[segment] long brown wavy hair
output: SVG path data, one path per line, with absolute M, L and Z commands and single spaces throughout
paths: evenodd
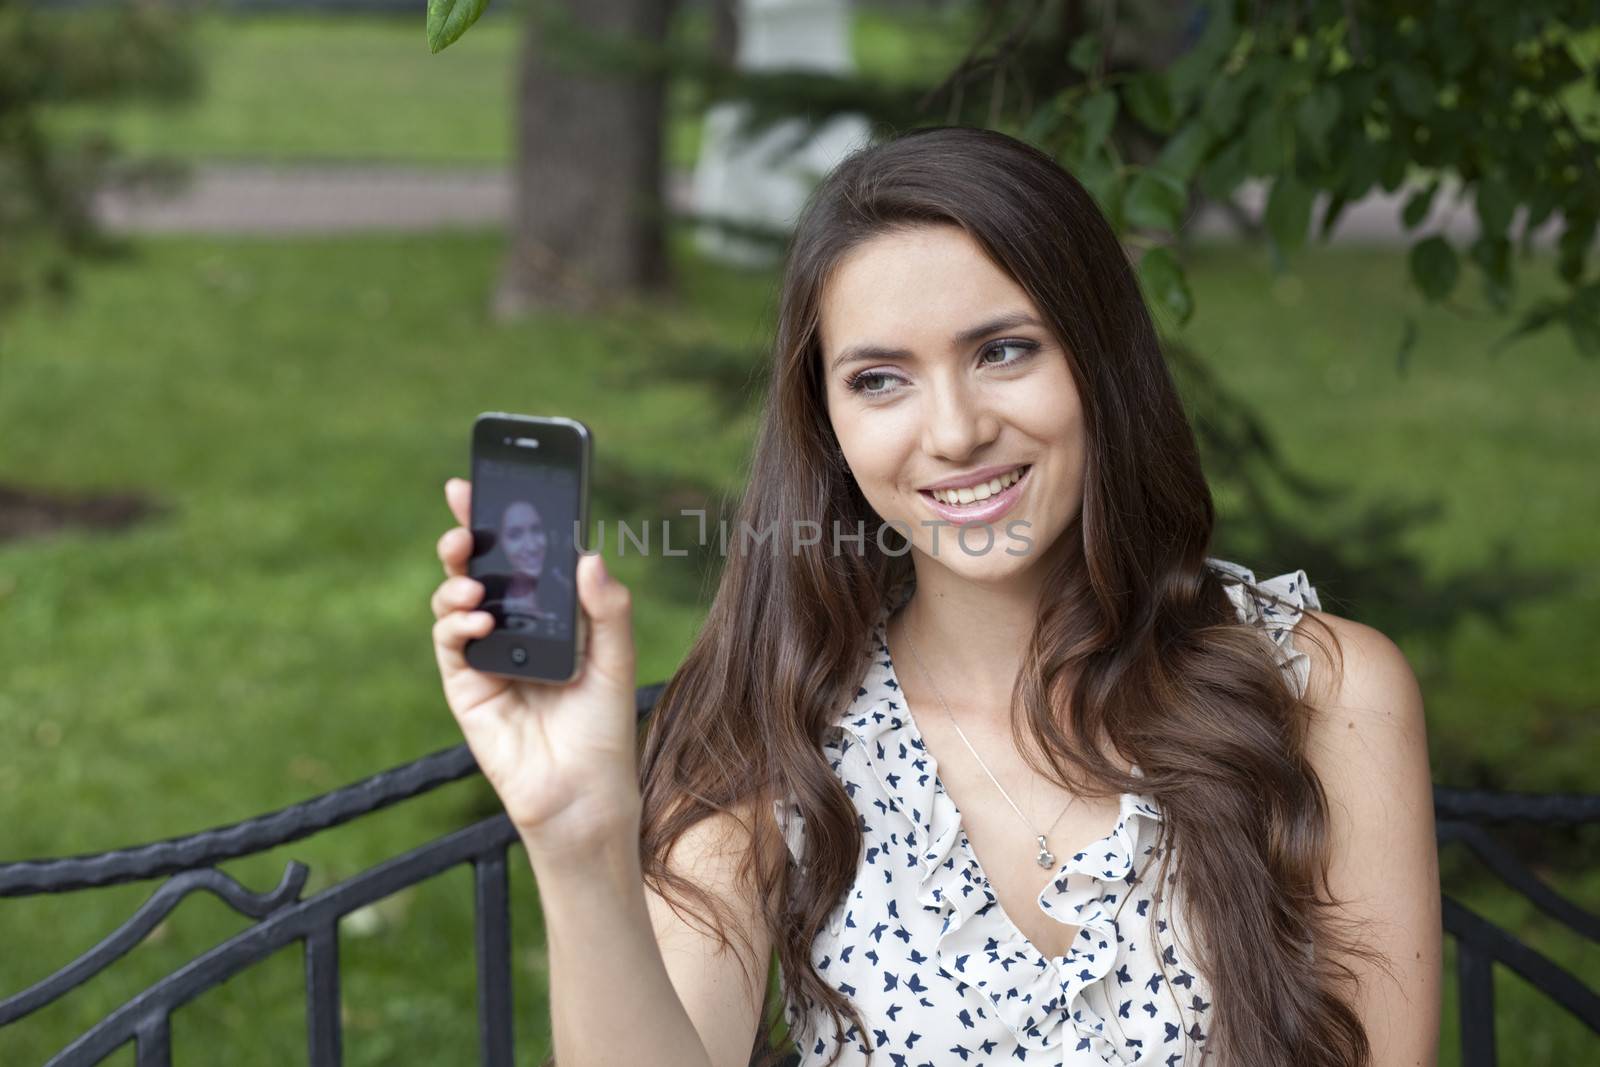
M 1024 289 L 1066 351 L 1087 424 L 1086 477 L 1079 516 L 1062 535 L 1069 550 L 1048 552 L 1041 609 L 1024 658 L 1011 714 L 1031 766 L 1065 787 L 1095 796 L 1147 792 L 1162 807 L 1159 885 L 1165 888 L 1172 863 L 1187 926 L 1200 938 L 1193 951 L 1214 992 L 1206 1052 L 1225 1065 L 1367 1065 L 1370 1045 L 1351 1000 L 1355 973 L 1336 953 L 1373 958 L 1326 894 L 1329 838 L 1326 797 L 1304 750 L 1310 707 L 1261 630 L 1242 623 L 1217 570 L 1206 565 L 1215 515 L 1192 432 L 1125 251 L 1095 202 L 1075 178 L 1039 150 L 996 132 L 965 128 L 921 129 L 852 154 L 816 189 L 790 238 L 764 412 L 736 524 L 741 531 L 884 528 L 859 491 L 830 426 L 818 339 L 820 296 L 833 268 L 858 244 L 888 230 L 926 224 L 959 225 Z M 891 590 L 912 572 L 907 542 L 891 527 L 884 539 L 747 548 L 731 545 L 704 628 L 662 693 L 641 739 L 642 859 L 647 884 L 728 946 L 728 916 L 708 892 L 669 871 L 664 860 L 683 832 L 714 813 L 756 813 L 749 875 L 790 996 L 870 1034 L 852 1003 L 818 975 L 810 962 L 813 937 L 856 878 L 862 843 L 855 809 L 819 746 L 861 680 L 863 645 Z M 805 822 L 805 873 L 782 861 L 771 800 L 793 802 Z M 1144 775 L 1125 775 L 1096 748 L 1069 745 L 1070 737 L 1108 738 Z M 780 1013 L 769 998 L 753 1055 L 770 1047 Z

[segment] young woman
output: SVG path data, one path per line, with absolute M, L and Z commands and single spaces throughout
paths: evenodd
M 767 1041 L 769 959 L 776 952 L 781 1003 L 804 1065 L 1038 1064 L 1423 1065 L 1434 1063 L 1442 944 L 1423 709 L 1414 677 L 1395 645 L 1374 629 L 1324 613 L 1302 571 L 1257 583 L 1248 569 L 1209 556 L 1214 511 L 1190 430 L 1123 248 L 1083 187 L 1041 152 L 991 131 L 935 128 L 851 156 L 819 188 L 797 225 L 784 276 L 769 397 L 735 531 L 705 627 L 663 693 L 636 758 L 630 596 L 593 555 L 580 560 L 580 595 L 594 627 L 589 662 L 571 687 L 513 683 L 468 669 L 461 648 L 490 629 L 465 568 L 471 535 L 455 527 L 438 544 L 448 578 L 433 596 L 436 650 L 450 708 L 528 848 L 548 929 L 555 1056 L 561 1067 L 625 1064 L 742 1067 Z M 453 478 L 445 494 L 464 528 L 471 487 Z
M 552 537 L 559 541 L 564 531 L 547 527 L 539 510 L 530 500 L 514 500 L 504 507 L 498 530 L 499 545 L 507 565 L 507 571 L 484 575 L 481 579 L 484 594 L 476 606 L 480 610 L 498 610 L 503 613 L 508 629 L 519 631 L 549 630 L 554 625 L 565 606 L 573 602 L 575 595 L 573 584 L 559 568 L 545 574 L 544 561 L 560 544 L 552 545 Z

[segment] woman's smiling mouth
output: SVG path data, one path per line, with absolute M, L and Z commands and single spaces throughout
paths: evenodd
M 983 481 L 977 481 L 955 488 L 919 489 L 919 494 L 932 510 L 942 518 L 957 524 L 992 521 L 1010 510 L 1020 496 L 1022 488 L 1031 469 L 1031 464 L 1023 464 Z

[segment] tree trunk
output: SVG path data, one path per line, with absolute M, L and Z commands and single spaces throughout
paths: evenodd
M 713 57 L 731 68 L 736 63 L 739 44 L 739 0 L 710 0 L 709 4 L 712 27 L 711 49 Z
M 667 284 L 662 186 L 662 135 L 666 94 L 664 73 L 630 68 L 624 61 L 596 59 L 594 53 L 611 54 L 609 47 L 591 49 L 567 31 L 552 33 L 551 18 L 583 34 L 604 35 L 606 47 L 623 38 L 659 46 L 665 39 L 673 5 L 669 0 L 536 0 L 530 13 L 517 82 L 515 183 L 509 247 L 493 302 L 493 314 L 504 319 L 536 306 L 591 311 L 615 297 L 661 288 Z

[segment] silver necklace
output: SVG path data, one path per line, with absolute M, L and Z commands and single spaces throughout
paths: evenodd
M 1072 797 L 1055 821 L 1044 834 L 1040 834 L 1014 802 L 981 758 L 950 711 L 948 704 L 925 666 L 907 629 L 905 633 L 907 643 L 921 671 L 929 683 L 958 734 L 977 762 L 1018 816 L 1035 836 L 1038 844 L 1038 854 L 1035 860 L 1041 868 L 1053 868 L 1056 858 L 1047 845 L 1047 835 L 1053 831 L 1078 797 Z

